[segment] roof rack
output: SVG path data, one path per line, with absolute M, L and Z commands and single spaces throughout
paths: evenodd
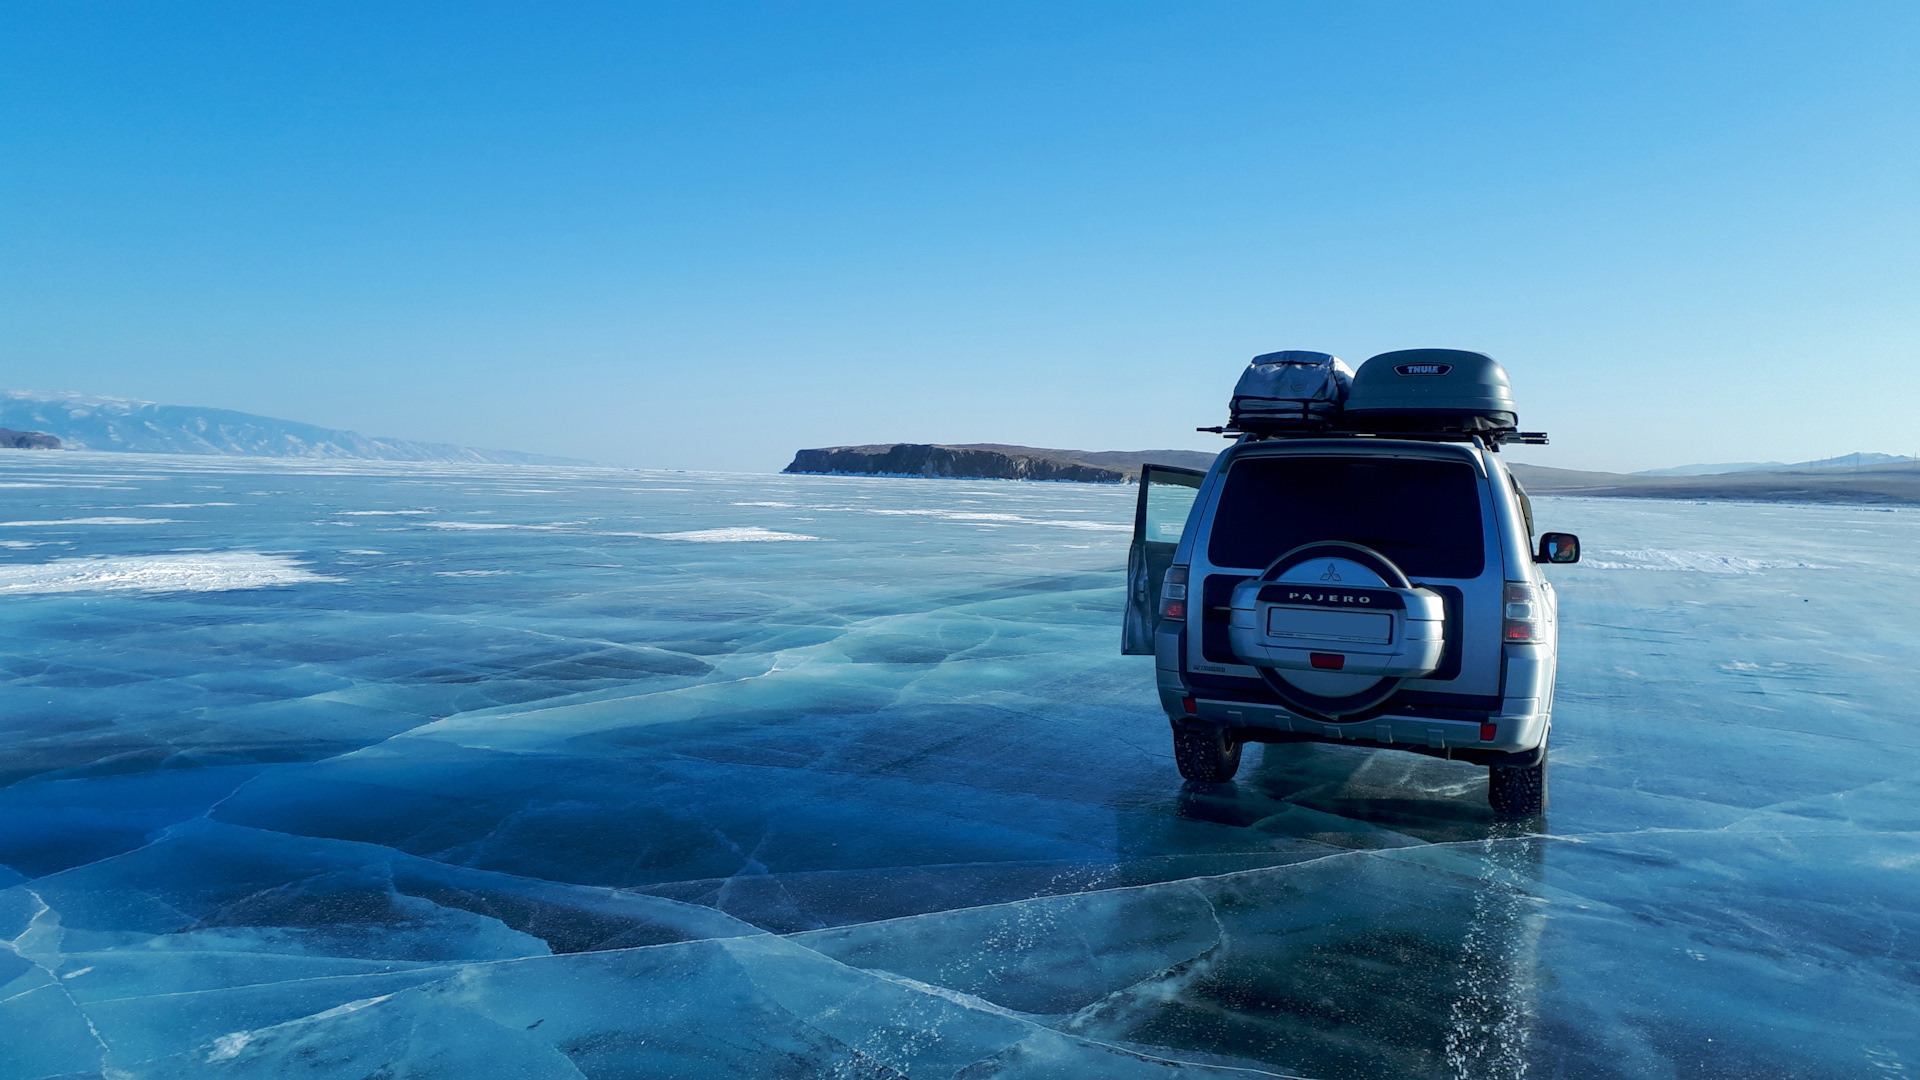
M 1250 437 L 1256 440 L 1314 438 L 1351 438 L 1366 437 L 1413 441 L 1474 442 L 1496 451 L 1504 444 L 1549 445 L 1548 433 L 1507 429 L 1483 432 L 1378 430 L 1336 426 L 1315 430 L 1291 428 L 1283 430 L 1226 425 L 1195 428 L 1197 432 L 1222 434 L 1226 438 Z

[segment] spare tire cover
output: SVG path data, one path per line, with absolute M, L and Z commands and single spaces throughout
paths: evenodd
M 1323 541 L 1299 546 L 1279 556 L 1257 580 L 1309 584 L 1339 584 L 1349 587 L 1412 588 L 1409 578 L 1390 560 L 1371 547 L 1344 541 Z M 1284 670 L 1265 667 L 1257 668 L 1271 689 L 1291 709 L 1310 718 L 1333 722 L 1381 704 L 1398 688 L 1401 678 L 1327 671 Z

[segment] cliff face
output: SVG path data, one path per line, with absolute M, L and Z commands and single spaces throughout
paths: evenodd
M 63 446 L 57 437 L 36 431 L 20 431 L 8 428 L 0 427 L 0 448 L 39 449 L 59 449 Z
M 1038 450 L 1031 448 L 992 448 L 922 444 L 895 444 L 799 450 L 785 473 L 879 475 L 1120 483 L 1132 478 L 1129 471 L 1073 460 L 1066 452 Z

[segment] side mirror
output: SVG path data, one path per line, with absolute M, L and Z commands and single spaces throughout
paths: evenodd
M 1575 534 L 1549 532 L 1541 535 L 1539 543 L 1539 550 L 1534 561 L 1538 563 L 1569 564 L 1578 562 L 1580 557 L 1580 540 Z

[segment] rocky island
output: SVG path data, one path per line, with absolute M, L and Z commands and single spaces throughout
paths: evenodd
M 900 443 L 801 449 L 783 472 L 791 474 L 821 474 L 996 479 L 1122 483 L 1136 480 L 1141 464 L 1148 462 L 1200 469 L 1208 468 L 1216 454 L 1206 452 L 1174 450 L 1093 452 L 1039 448 L 1001 444 L 962 444 L 958 445 Z
M 33 449 L 62 449 L 62 444 L 59 438 L 42 432 L 34 431 L 23 431 L 0 427 L 0 448 Z

